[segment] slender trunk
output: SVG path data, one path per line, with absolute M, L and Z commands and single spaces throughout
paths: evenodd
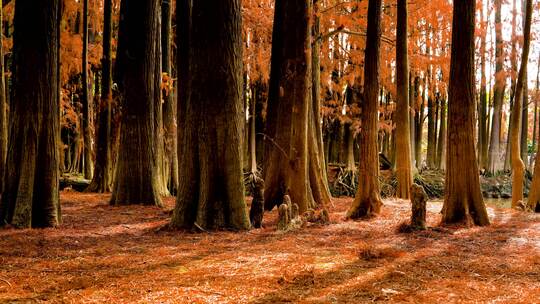
M 437 148 L 437 158 L 438 162 L 437 167 L 439 169 L 445 169 L 446 159 L 446 127 L 447 123 L 446 118 L 446 94 L 443 94 L 440 99 L 440 125 L 438 141 Z
M 449 91 L 448 114 L 448 138 L 445 189 L 445 197 L 442 214 L 442 223 L 447 224 L 462 222 L 479 225 L 489 225 L 489 220 L 481 193 L 475 147 L 474 131 L 475 107 L 474 64 L 474 56 L 475 46 L 474 37 L 475 11 L 476 1 L 469 1 L 460 0 L 454 1 L 452 31 L 452 40 Z
M 520 150 L 522 161 L 526 164 L 528 164 L 527 159 L 528 161 L 528 132 L 529 120 L 528 111 L 529 107 L 528 105 L 529 101 L 528 99 L 529 95 L 528 82 L 528 74 L 526 69 L 525 71 L 523 83 L 523 88 L 522 97 L 523 95 L 522 104 L 522 111 L 521 118 L 522 116 L 521 135 L 520 139 L 521 143 Z M 522 5 L 522 16 L 526 16 L 526 0 L 523 0 Z M 527 25 L 525 24 L 526 18 L 522 18 L 523 20 L 523 29 Z
M 492 123 L 488 156 L 488 163 L 487 172 L 494 173 L 499 169 L 500 157 L 500 136 L 501 128 L 502 108 L 505 86 L 505 78 L 503 69 L 504 59 L 504 53 L 502 37 L 501 8 L 502 4 L 502 0 L 495 0 L 495 58 L 496 62 L 495 69 L 495 81 L 493 103 L 493 108 Z
M 113 174 L 112 173 L 112 134 L 111 130 L 112 104 L 112 46 L 111 48 L 113 26 L 112 19 L 112 0 L 104 0 L 104 19 L 103 42 L 103 56 L 101 60 L 102 65 L 101 88 L 101 94 L 100 103 L 98 109 L 98 122 L 97 133 L 96 158 L 93 178 L 86 191 L 102 193 L 111 191 Z
M 4 48 L 0 47 L 0 196 L 3 190 L 5 166 L 8 144 L 8 113 L 7 98 L 8 91 L 5 86 L 4 65 L 4 54 L 3 49 Z M 0 46 L 4 45 L 3 44 L 3 9 L 0 5 Z
M 15 27 L 13 52 L 14 56 L 13 95 L 11 113 L 11 121 L 4 188 L 0 210 L 0 222 L 10 224 L 18 228 L 55 226 L 60 223 L 59 184 L 59 158 L 57 146 L 59 142 L 59 68 L 59 28 L 60 0 L 37 1 L 18 0 L 15 5 L 14 27 Z
M 487 28 L 485 33 L 481 35 L 480 57 L 480 70 L 481 76 L 479 108 L 478 121 L 478 155 L 480 167 L 484 169 L 487 167 L 487 152 L 488 144 L 487 140 L 488 134 L 487 129 L 488 125 L 487 120 L 488 122 L 488 101 L 486 85 L 486 75 L 485 71 L 486 67 L 486 44 Z M 484 5 L 482 5 L 481 12 L 481 21 L 484 28 L 486 28 L 486 23 L 484 19 Z
M 93 153 L 92 144 L 92 129 L 91 125 L 92 105 L 89 92 L 88 53 L 88 34 L 89 30 L 88 15 L 88 0 L 83 0 L 83 42 L 82 65 L 82 84 L 83 88 L 82 99 L 82 122 L 83 142 L 84 176 L 87 179 L 92 179 L 93 173 L 93 164 L 92 157 Z
M 156 44 L 159 31 L 159 0 L 151 0 L 138 1 L 131 0 L 122 1 L 117 59 L 117 66 L 121 67 L 120 90 L 122 94 L 122 118 L 120 134 L 120 143 L 115 183 L 111 200 L 111 205 L 141 204 L 161 206 L 160 189 L 159 190 L 160 176 L 156 164 L 156 132 L 155 122 L 159 110 L 156 106 L 156 92 L 160 90 L 155 79 L 158 74 L 156 62 L 160 62 L 160 55 L 157 51 Z
M 396 191 L 396 196 L 403 199 L 410 199 L 410 188 L 413 180 L 411 167 L 411 150 L 409 114 L 409 75 L 407 37 L 408 33 L 407 24 L 408 17 L 407 0 L 398 0 L 397 5 L 397 24 L 396 47 L 396 92 L 397 102 L 395 114 L 396 122 L 396 169 L 395 169 L 398 185 Z
M 358 177 L 359 182 L 363 186 L 358 188 L 355 198 L 350 208 L 347 212 L 347 218 L 353 219 L 372 216 L 377 214 L 381 211 L 382 201 L 380 195 L 379 182 L 378 178 L 379 174 L 379 156 L 377 150 L 378 116 L 379 70 L 380 58 L 379 53 L 380 45 L 381 23 L 381 0 L 369 0 L 368 5 L 368 19 L 364 66 L 364 97 L 361 116 L 362 128 L 359 134 L 360 150 Z
M 175 91 L 175 85 L 173 80 L 171 51 L 172 43 L 172 19 L 171 0 L 163 0 L 161 6 L 161 13 L 162 17 L 161 32 L 162 62 L 162 70 L 166 81 L 162 87 L 163 109 L 164 148 L 165 158 L 164 175 L 167 182 L 168 189 L 170 193 L 175 193 L 178 185 L 178 161 L 177 144 L 176 99 L 174 95 Z
M 514 115 L 514 119 L 512 122 L 511 137 L 512 143 L 512 207 L 516 208 L 523 199 L 524 177 L 525 166 L 521 158 L 520 148 L 521 142 L 520 138 L 521 132 L 521 122 L 520 118 L 522 110 L 522 105 L 526 76 L 529 55 L 532 9 L 532 0 L 526 0 L 526 11 L 524 29 L 524 37 L 520 68 L 516 84 L 514 105 L 512 109 Z
M 180 26 L 178 34 L 178 72 L 181 80 L 191 78 L 184 87 L 185 92 L 181 93 L 178 105 L 178 114 L 179 120 L 178 137 L 179 143 L 178 152 L 180 171 L 177 200 L 170 226 L 177 228 L 219 229 L 224 228 L 243 230 L 251 228 L 244 198 L 242 136 L 245 116 L 243 112 L 241 7 L 240 0 L 206 1 L 177 1 L 177 15 Z
M 424 115 L 424 101 L 420 92 L 420 77 L 416 76 L 414 80 L 414 86 L 415 104 L 416 102 L 415 109 L 414 123 L 415 125 L 415 141 L 414 150 L 417 170 L 422 168 L 422 139 Z

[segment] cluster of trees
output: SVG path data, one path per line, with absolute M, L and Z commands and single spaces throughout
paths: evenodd
M 59 179 L 64 173 L 81 173 L 91 181 L 86 192 L 112 192 L 112 205 L 143 204 L 161 206 L 161 196 L 176 195 L 177 199 L 170 226 L 189 229 L 249 229 L 251 225 L 244 198 L 246 182 L 264 178 L 264 207 L 268 210 L 283 203 L 285 195 L 303 212 L 313 208 L 325 208 L 331 199 L 327 178 L 327 163 L 341 161 L 360 184 L 347 216 L 353 219 L 376 215 L 382 207 L 379 185 L 379 152 L 391 158 L 398 181 L 397 197 L 409 199 L 414 168 L 446 168 L 446 193 L 443 211 L 443 223 L 465 222 L 480 225 L 490 224 L 479 187 L 479 167 L 493 174 L 498 171 L 506 77 L 501 29 L 501 0 L 476 6 L 475 1 L 433 1 L 428 4 L 370 1 L 298 0 L 227 0 L 220 1 L 118 0 L 40 0 L 4 1 L 7 13 L 1 37 L 8 39 L 3 48 L 12 50 L 7 57 L 0 53 L 1 70 L 6 62 L 11 73 L 2 73 L 0 84 L 0 175 L 2 179 L 1 222 L 18 227 L 46 227 L 60 224 Z M 523 1 L 523 39 L 520 65 L 517 69 L 518 46 L 512 43 L 511 93 L 507 159 L 513 174 L 513 206 L 523 200 L 523 177 L 525 173 L 529 132 L 529 89 L 526 73 L 531 39 L 532 0 Z M 540 166 L 537 162 L 528 207 L 538 209 L 540 202 Z M 534 96 L 533 147 L 537 142 L 537 96 Z M 493 8 L 494 47 L 486 47 Z M 492 76 L 485 73 L 492 62 L 496 65 Z M 474 31 L 478 14 L 483 31 Z M 513 34 L 517 37 L 516 15 L 514 9 Z M 427 119 L 427 141 L 422 140 Z M 476 74 L 482 75 L 478 91 Z M 424 162 L 423 142 L 427 143 Z

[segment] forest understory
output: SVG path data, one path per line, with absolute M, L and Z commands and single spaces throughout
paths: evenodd
M 345 221 L 343 217 L 353 198 L 335 198 L 329 208 L 331 225 L 313 225 L 294 231 L 276 232 L 277 213 L 275 209 L 264 216 L 264 228 L 243 232 L 189 233 L 162 229 L 168 222 L 175 198 L 164 198 L 165 208 L 137 206 L 113 207 L 108 204 L 110 196 L 65 191 L 60 194 L 64 220 L 59 228 L 24 230 L 0 229 L 0 302 L 11 303 L 47 302 L 51 303 L 92 302 L 129 303 L 328 303 L 403 302 L 418 303 L 539 303 L 540 295 L 540 215 L 487 205 L 491 224 L 487 227 L 439 227 L 441 203 L 429 201 L 427 219 L 429 230 L 401 234 L 400 228 L 409 218 L 411 204 L 407 201 L 386 199 L 380 216 L 366 221 Z

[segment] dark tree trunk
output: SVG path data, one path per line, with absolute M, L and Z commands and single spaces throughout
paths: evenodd
M 501 10 L 502 0 L 495 0 L 495 45 L 496 43 L 495 52 L 496 61 L 495 74 L 495 82 L 493 102 L 493 114 L 489 148 L 488 155 L 488 163 L 487 172 L 494 173 L 499 169 L 500 157 L 500 137 L 501 127 L 502 109 L 505 87 L 505 80 L 503 68 L 504 62 L 504 53 L 502 35 Z
M 407 21 L 408 19 L 407 0 L 398 0 L 397 15 L 396 59 L 396 82 L 397 86 L 396 90 L 397 102 L 395 115 L 396 123 L 396 154 L 396 169 L 395 169 L 398 185 L 397 184 L 396 196 L 403 199 L 408 199 L 410 196 L 410 191 L 412 182 L 411 157 L 410 125 L 409 118 L 409 76 L 407 36 L 408 34 Z
M 161 29 L 162 65 L 163 72 L 166 76 L 167 81 L 165 87 L 162 91 L 163 101 L 163 116 L 164 138 L 166 160 L 164 173 L 167 180 L 168 189 L 170 193 L 175 193 L 178 186 L 178 166 L 176 116 L 177 99 L 174 95 L 175 91 L 175 86 L 173 81 L 172 68 L 172 59 L 171 55 L 172 45 L 172 17 L 171 0 L 163 0 L 161 7 L 162 20 Z
M 178 106 L 178 118 L 179 122 L 178 135 L 179 144 L 178 151 L 180 177 L 176 205 L 170 225 L 176 228 L 188 228 L 211 229 L 228 228 L 241 230 L 250 229 L 250 224 L 244 199 L 244 188 L 242 166 L 243 114 L 241 7 L 240 0 L 194 1 L 191 9 L 188 1 L 177 1 L 177 17 L 179 21 L 178 50 L 178 68 L 180 81 L 191 78 L 183 88 L 188 90 L 180 94 Z
M 102 193 L 111 191 L 113 175 L 112 168 L 112 134 L 111 130 L 112 108 L 112 46 L 111 48 L 113 26 L 112 19 L 112 0 L 104 0 L 104 20 L 103 43 L 103 56 L 101 60 L 102 64 L 101 91 L 100 103 L 98 109 L 97 146 L 94 175 L 90 184 L 86 191 Z
M 379 68 L 380 58 L 379 54 L 381 29 L 381 0 L 369 0 L 368 9 L 368 19 L 364 66 L 364 101 L 362 109 L 361 118 L 362 128 L 359 134 L 360 150 L 358 174 L 358 181 L 362 186 L 358 188 L 355 198 L 350 208 L 347 213 L 347 217 L 353 219 L 372 216 L 379 213 L 382 205 L 379 186 L 379 157 L 377 149 L 378 119 Z
M 119 32 L 119 41 L 117 57 L 117 64 L 121 67 L 120 90 L 122 97 L 122 116 L 119 151 L 115 183 L 110 204 L 117 205 L 135 204 L 162 205 L 158 187 L 160 176 L 155 164 L 156 153 L 155 146 L 156 137 L 155 122 L 157 113 L 155 97 L 159 95 L 155 92 L 160 90 L 155 79 L 158 74 L 155 63 L 160 61 L 160 55 L 157 51 L 156 42 L 159 36 L 159 0 L 146 0 L 142 1 L 124 0 L 122 3 Z
M 478 170 L 475 147 L 474 130 L 475 107 L 474 64 L 474 54 L 475 46 L 474 37 L 475 9 L 476 1 L 454 0 L 452 31 L 452 41 L 448 108 L 448 138 L 445 189 L 445 197 L 441 221 L 445 224 L 464 222 L 468 224 L 485 225 L 490 224 L 480 189 Z
M 92 179 L 93 173 L 93 162 L 92 157 L 93 153 L 92 142 L 92 129 L 91 125 L 92 109 L 92 105 L 89 90 L 88 56 L 88 34 L 89 30 L 88 15 L 88 0 L 83 0 L 83 42 L 82 65 L 82 80 L 83 92 L 81 101 L 82 103 L 82 122 L 83 142 L 84 140 L 83 149 L 84 177 L 87 179 Z
M 422 146 L 424 114 L 424 102 L 423 97 L 419 91 L 420 89 L 420 77 L 416 76 L 414 79 L 414 89 L 415 111 L 414 120 L 415 138 L 414 149 L 415 161 L 415 165 L 417 169 L 421 169 L 423 164 L 422 163 Z
M 520 136 L 521 144 L 521 155 L 522 161 L 526 164 L 528 164 L 527 159 L 528 161 L 528 135 L 529 117 L 528 106 L 529 102 L 528 95 L 529 91 L 528 86 L 528 74 L 526 69 L 524 72 L 523 88 L 522 97 L 523 95 L 522 104 L 522 111 L 521 138 Z M 522 0 L 522 16 L 526 16 L 526 0 Z M 526 25 L 526 18 L 522 18 L 523 24 L 524 29 Z
M 4 48 L 0 47 L 0 196 L 3 189 L 3 185 L 6 159 L 8 144 L 8 110 L 7 99 L 8 91 L 5 86 L 4 67 L 4 54 L 3 49 Z M 0 46 L 4 45 L 3 44 L 3 9 L 4 8 L 0 7 Z
M 56 0 L 39 1 L 17 0 L 15 7 L 14 27 L 14 64 L 12 112 L 6 168 L 5 190 L 2 196 L 2 205 L 0 209 L 0 221 L 18 227 L 48 227 L 57 225 L 60 220 L 59 189 L 59 158 L 57 146 L 59 142 L 59 91 L 58 87 L 59 41 L 59 23 L 60 1 Z

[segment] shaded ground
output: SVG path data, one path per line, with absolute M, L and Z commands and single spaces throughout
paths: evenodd
M 66 192 L 61 194 L 64 222 L 60 228 L 40 230 L 0 230 L 0 302 L 70 302 L 149 303 L 360 303 L 368 302 L 451 303 L 540 303 L 540 215 L 522 213 L 511 210 L 488 208 L 493 226 L 484 228 L 460 229 L 439 229 L 409 234 L 396 233 L 397 228 L 408 216 L 408 203 L 401 201 L 386 201 L 381 217 L 368 221 L 355 222 L 342 220 L 351 199 L 335 199 L 330 211 L 333 224 L 328 226 L 311 226 L 299 231 L 284 233 L 275 232 L 276 211 L 265 216 L 266 228 L 243 233 L 222 232 L 207 234 L 191 234 L 156 230 L 167 222 L 168 212 L 152 207 L 110 207 L 107 203 L 109 196 Z M 440 203 L 429 203 L 429 225 L 438 224 Z M 172 209 L 175 200 L 166 198 L 167 209 Z

